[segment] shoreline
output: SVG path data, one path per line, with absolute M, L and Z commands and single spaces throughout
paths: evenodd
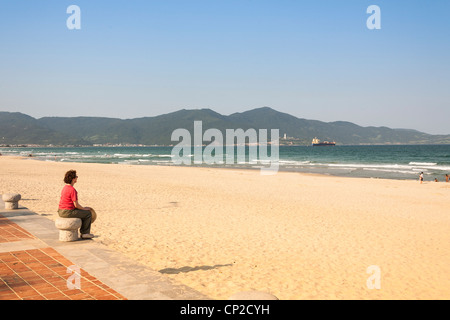
M 134 144 L 126 145 L 128 144 L 107 145 L 109 144 L 103 145 L 46 145 L 21 144 L 4 144 L 0 146 L 0 148 L 73 148 L 96 147 L 102 148 L 129 147 L 174 147 L 174 145 L 144 145 Z M 450 143 L 422 143 L 424 144 L 418 143 L 404 144 L 400 143 L 396 144 L 390 143 L 384 144 L 337 144 L 334 146 L 340 147 L 369 146 L 436 146 L 443 145 L 450 146 Z M 278 145 L 281 147 L 314 147 L 310 144 L 303 144 L 295 145 L 287 144 L 285 145 Z M 204 144 L 201 146 L 208 146 L 208 144 Z M 219 145 L 224 147 L 228 145 Z M 195 147 L 192 144 L 191 147 Z M 248 146 L 248 144 L 245 145 Z
M 262 176 L 253 170 L 216 170 L 206 167 L 147 166 L 39 161 L 22 161 L 37 159 L 0 157 L 0 193 L 15 192 L 22 194 L 21 205 L 51 219 L 55 219 L 64 172 L 74 168 L 80 177 L 77 186 L 81 204 L 95 208 L 99 218 L 93 225 L 94 239 L 126 255 L 215 299 L 225 299 L 237 292 L 251 290 L 267 291 L 283 299 L 450 299 L 450 284 L 448 272 L 450 245 L 448 205 L 449 184 L 427 182 L 420 186 L 419 181 L 326 176 L 328 175 L 282 172 L 272 176 Z M 366 287 L 367 267 L 379 265 L 382 273 L 382 290 L 370 290 Z
M 193 168 L 222 169 L 233 170 L 256 171 L 260 171 L 260 168 L 244 167 L 217 166 L 211 165 L 198 165 L 194 164 L 190 165 L 173 165 L 151 164 L 141 165 L 111 162 L 107 163 L 97 162 L 87 162 L 65 161 L 56 161 L 48 159 L 41 159 L 35 156 L 31 157 L 12 155 L 1 155 L 4 157 L 16 158 L 24 160 L 33 160 L 45 162 L 60 163 L 77 165 L 78 164 L 94 164 L 136 166 L 148 166 L 170 168 L 170 167 Z M 326 172 L 308 172 L 300 170 L 296 170 L 285 168 L 279 168 L 276 173 L 277 174 L 281 172 L 292 173 L 296 173 L 304 175 L 332 177 L 366 179 L 404 181 L 419 181 L 419 174 L 417 174 L 417 178 L 411 178 L 379 177 L 353 176 L 342 174 L 337 174 Z M 430 180 L 425 180 L 424 183 L 431 182 L 436 183 L 447 182 L 439 179 L 438 182 Z M 444 172 L 440 178 L 445 179 Z

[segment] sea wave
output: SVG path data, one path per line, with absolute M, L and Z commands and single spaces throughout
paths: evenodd
M 311 163 L 311 161 L 303 161 L 287 160 L 280 160 L 277 162 L 281 165 L 310 165 Z
M 350 163 L 346 164 L 340 163 L 342 164 L 338 164 L 332 163 L 334 164 L 322 164 L 331 167 L 341 167 L 362 168 L 375 168 L 396 169 L 413 169 L 413 166 L 408 165 L 394 164 L 366 164 Z
M 425 162 L 410 162 L 409 165 L 420 166 L 433 166 L 437 165 L 437 163 Z
M 400 170 L 383 169 L 381 168 L 365 168 L 362 170 L 371 171 L 384 172 L 395 173 L 406 174 L 417 175 L 417 172 L 412 171 Z
M 433 169 L 435 170 L 446 171 L 450 171 L 450 166 L 434 166 Z
M 168 154 L 164 154 L 160 155 L 155 155 L 156 157 L 165 158 L 170 158 L 174 157 L 174 155 Z M 185 155 L 191 157 L 194 155 Z

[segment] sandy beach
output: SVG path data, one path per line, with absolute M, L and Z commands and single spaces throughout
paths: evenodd
M 22 195 L 21 205 L 53 220 L 57 218 L 57 209 L 65 171 L 72 169 L 77 170 L 79 178 L 75 187 L 78 191 L 80 204 L 95 208 L 98 218 L 91 231 L 97 236 L 94 240 L 105 244 L 158 271 L 215 299 L 225 299 L 239 291 L 258 290 L 271 293 L 282 299 L 450 299 L 450 183 L 445 183 L 355 178 L 347 178 L 284 172 L 271 176 L 260 175 L 260 171 L 180 167 L 145 166 L 51 162 L 24 158 L 1 156 L 0 161 L 0 193 L 16 192 Z M 366 272 L 369 266 L 378 266 L 381 271 L 381 288 L 370 290 L 366 280 L 372 275 Z

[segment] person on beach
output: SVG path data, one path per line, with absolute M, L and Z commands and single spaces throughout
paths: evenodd
M 61 195 L 58 211 L 59 216 L 63 218 L 80 218 L 82 221 L 82 225 L 80 229 L 81 238 L 86 239 L 92 239 L 95 235 L 90 234 L 90 230 L 92 221 L 92 208 L 88 207 L 84 207 L 79 204 L 77 192 L 73 185 L 77 182 L 78 177 L 75 170 L 70 170 L 65 173 L 64 181 L 66 184 L 62 190 Z
M 445 176 L 446 182 L 449 182 L 449 177 L 447 173 Z
M 420 183 L 422 184 L 424 177 L 423 172 L 421 172 L 419 176 Z

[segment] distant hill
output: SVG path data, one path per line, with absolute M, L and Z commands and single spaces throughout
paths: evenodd
M 40 124 L 39 121 L 32 117 L 21 113 L 0 112 L 0 145 L 7 144 L 36 144 L 47 145 L 51 144 L 66 145 L 76 145 L 91 144 L 87 141 L 85 141 L 76 137 L 69 132 L 63 132 L 54 130 Z
M 171 141 L 171 133 L 178 128 L 184 128 L 193 133 L 193 125 L 196 120 L 203 122 L 203 130 L 211 128 L 217 128 L 225 134 L 225 129 L 279 129 L 281 138 L 285 133 L 294 140 L 296 144 L 309 145 L 314 137 L 324 140 L 332 140 L 341 145 L 378 144 L 450 144 L 450 135 L 432 135 L 414 130 L 404 129 L 393 129 L 385 127 L 362 127 L 350 122 L 340 121 L 327 123 L 320 121 L 303 119 L 265 107 L 240 113 L 236 113 L 226 116 L 209 109 L 187 110 L 183 109 L 175 112 L 158 116 L 130 119 L 121 119 L 98 117 L 46 117 L 38 119 L 19 113 L 0 112 L 0 144 L 43 144 L 66 145 L 119 144 L 168 145 L 176 143 Z

